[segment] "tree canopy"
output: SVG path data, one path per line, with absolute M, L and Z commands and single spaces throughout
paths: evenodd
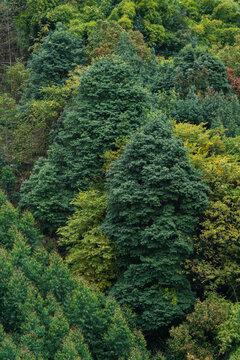
M 130 65 L 126 64 L 119 58 L 102 59 L 87 70 L 82 76 L 74 103 L 70 110 L 66 110 L 59 123 L 53 143 L 48 152 L 48 158 L 37 161 L 30 179 L 22 185 L 22 193 L 21 206 L 27 206 L 37 219 L 41 221 L 42 229 L 50 231 L 62 224 L 71 208 L 69 202 L 74 198 L 74 192 L 80 188 L 84 190 L 90 182 L 100 175 L 104 160 L 101 156 L 107 151 L 114 148 L 115 139 L 128 136 L 145 121 L 146 109 L 150 107 L 147 93 L 136 80 Z M 44 184 L 48 188 L 47 192 L 43 191 Z M 55 188 L 59 188 L 56 194 Z
M 191 245 L 186 237 L 193 235 L 198 222 L 199 217 L 208 204 L 207 197 L 207 188 L 189 162 L 187 154 L 182 143 L 173 136 L 167 119 L 163 117 L 162 119 L 154 119 L 133 136 L 120 157 L 109 170 L 107 184 L 107 195 L 108 205 L 106 217 L 102 228 L 106 235 L 115 242 L 121 258 L 121 274 L 113 287 L 112 292 L 121 303 L 130 305 L 138 314 L 138 322 L 146 332 L 157 330 L 184 316 L 185 312 L 191 307 L 194 297 L 186 277 L 182 274 L 181 263 L 191 252 Z

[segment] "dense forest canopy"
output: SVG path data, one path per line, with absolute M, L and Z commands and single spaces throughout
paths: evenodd
M 0 297 L 0 360 L 238 360 L 240 356 L 240 52 L 240 1 L 234 0 L 0 0 Z

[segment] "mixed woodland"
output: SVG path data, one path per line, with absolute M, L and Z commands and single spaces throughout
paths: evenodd
M 240 0 L 0 0 L 0 360 L 240 360 L 240 27 Z

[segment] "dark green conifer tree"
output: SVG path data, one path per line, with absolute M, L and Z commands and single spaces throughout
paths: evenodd
M 111 291 L 121 303 L 130 306 L 138 315 L 138 322 L 147 334 L 164 327 L 168 326 L 175 320 L 181 319 L 193 303 L 194 297 L 188 281 L 182 272 L 180 264 L 191 252 L 191 246 L 187 238 L 193 234 L 201 213 L 207 205 L 207 188 L 188 161 L 188 157 L 182 142 L 176 139 L 172 133 L 166 118 L 152 120 L 136 134 L 126 147 L 119 160 L 115 162 L 109 172 L 107 184 L 108 198 L 108 209 L 103 228 L 108 237 L 114 241 L 120 254 L 122 267 L 122 273 Z
M 231 87 L 228 82 L 226 75 L 227 75 L 227 69 L 219 58 L 215 57 L 208 51 L 204 50 L 199 47 L 195 47 L 190 44 L 182 49 L 177 55 L 174 60 L 175 69 L 172 73 L 174 83 L 176 89 L 183 97 L 187 94 L 190 87 L 195 86 L 197 90 L 202 93 L 205 93 L 208 88 L 210 88 L 217 92 L 229 93 Z
M 74 198 L 74 192 L 87 187 L 90 182 L 100 175 L 102 166 L 104 162 L 102 155 L 107 151 L 115 149 L 115 139 L 128 136 L 136 130 L 146 119 L 146 109 L 150 107 L 147 92 L 141 87 L 132 71 L 132 67 L 118 57 L 104 59 L 97 62 L 83 74 L 75 101 L 71 109 L 66 110 L 59 124 L 55 139 L 48 152 L 48 159 L 40 159 L 35 166 L 29 180 L 22 185 L 22 193 L 21 206 L 31 210 L 35 218 L 41 222 L 41 229 L 49 231 L 56 230 L 66 219 L 71 209 L 69 202 Z
M 27 88 L 23 98 L 25 101 L 31 99 L 37 99 L 41 98 L 41 87 L 52 85 L 60 85 L 64 83 L 68 76 L 69 71 L 73 70 L 78 65 L 83 65 L 85 61 L 84 58 L 84 48 L 83 41 L 72 33 L 68 31 L 60 24 L 59 24 L 56 29 L 48 35 L 44 41 L 39 47 L 36 53 L 33 54 L 28 62 L 27 67 L 31 73 L 27 84 Z
M 159 102 L 159 107 L 170 117 L 179 122 L 184 122 L 186 121 L 192 124 L 206 123 L 208 128 L 215 128 L 221 126 L 226 129 L 226 135 L 233 137 L 240 134 L 240 120 L 239 116 L 240 110 L 240 104 L 236 96 L 233 94 L 224 95 L 222 92 L 218 93 L 210 90 L 206 93 L 204 97 L 198 94 L 195 87 L 191 87 L 187 95 L 184 99 L 181 99 L 179 95 L 174 92 L 170 95 L 165 92 L 160 93 Z

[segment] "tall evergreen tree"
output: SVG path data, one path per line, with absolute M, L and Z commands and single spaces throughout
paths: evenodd
M 50 33 L 39 47 L 36 53 L 34 53 L 28 62 L 27 67 L 30 71 L 30 75 L 27 86 L 26 92 L 23 96 L 24 100 L 37 99 L 41 97 L 41 87 L 52 85 L 61 85 L 66 81 L 69 71 L 73 70 L 78 65 L 84 65 L 84 50 L 83 41 L 72 33 L 64 29 L 64 28 L 60 23 L 54 32 Z
M 115 148 L 115 139 L 128 136 L 138 128 L 145 121 L 146 109 L 150 107 L 147 93 L 139 84 L 130 65 L 125 63 L 118 57 L 113 58 L 100 60 L 83 74 L 75 101 L 72 107 L 65 112 L 59 125 L 55 139 L 48 152 L 48 159 L 40 159 L 36 164 L 29 180 L 23 184 L 21 206 L 26 206 L 32 211 L 36 219 L 40 220 L 42 229 L 50 231 L 54 230 L 63 224 L 71 208 L 69 202 L 74 198 L 74 192 L 87 187 L 90 181 L 94 180 L 100 173 L 104 160 L 102 156 L 105 152 Z
M 135 310 L 138 315 L 138 322 L 146 333 L 150 333 L 163 327 L 168 326 L 175 320 L 179 319 L 188 311 L 194 300 L 194 296 L 191 290 L 187 279 L 182 273 L 180 263 L 191 253 L 191 246 L 187 238 L 193 234 L 201 213 L 207 205 L 207 188 L 188 161 L 188 157 L 182 142 L 176 139 L 173 135 L 166 119 L 152 119 L 142 130 L 137 133 L 127 145 L 119 160 L 115 162 L 109 172 L 107 184 L 108 198 L 108 209 L 103 228 L 108 237 L 114 241 L 121 256 L 122 274 L 112 289 L 113 293 L 121 304 L 126 304 Z

